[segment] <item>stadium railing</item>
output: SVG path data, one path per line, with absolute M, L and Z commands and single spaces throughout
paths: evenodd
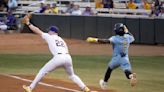
M 107 16 L 133 16 L 144 17 L 150 14 L 151 12 L 151 10 L 137 9 L 126 9 L 126 3 L 121 3 L 119 2 L 129 1 L 127 0 L 115 0 L 114 3 L 115 8 L 114 9 L 102 8 L 97 8 L 96 10 L 95 6 L 95 2 L 82 2 L 82 0 L 46 0 L 45 4 L 50 4 L 58 2 L 57 5 L 59 8 L 59 10 L 64 10 L 66 9 L 66 5 L 59 3 L 59 1 L 75 1 L 74 4 L 80 5 L 80 8 L 82 11 L 86 8 L 84 7 L 90 6 L 93 10 L 99 17 L 99 15 L 102 16 L 100 15 Z M 25 1 L 23 0 L 18 0 L 19 9 L 18 7 L 17 12 L 20 13 L 24 13 L 26 11 L 34 11 L 38 9 L 39 9 L 39 5 L 40 1 L 32 0 Z
M 138 15 L 136 14 L 140 15 L 145 14 L 150 14 L 151 12 L 151 10 L 139 9 L 113 9 L 103 8 L 99 8 L 95 10 L 99 13 L 104 13 L 109 14 L 107 13 L 114 14 L 131 14 Z

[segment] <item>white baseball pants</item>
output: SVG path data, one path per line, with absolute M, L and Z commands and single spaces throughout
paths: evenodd
M 46 64 L 44 66 L 39 72 L 29 87 L 32 89 L 34 89 L 36 85 L 37 85 L 40 80 L 41 82 L 42 77 L 43 77 L 48 73 L 54 70 L 59 67 L 63 67 L 66 71 L 70 79 L 75 83 L 82 89 L 86 86 L 77 75 L 74 74 L 73 66 L 72 63 L 72 59 L 70 55 L 68 54 L 60 54 L 56 55 Z

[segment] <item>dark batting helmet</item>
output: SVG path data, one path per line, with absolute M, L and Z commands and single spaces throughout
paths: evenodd
M 124 29 L 124 24 L 122 23 L 116 23 L 114 26 L 114 30 L 117 36 L 118 35 L 123 36 L 125 34 Z

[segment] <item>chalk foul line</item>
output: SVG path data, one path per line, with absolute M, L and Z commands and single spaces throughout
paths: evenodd
M 60 86 L 57 86 L 50 84 L 42 82 L 37 83 L 44 86 L 45 86 L 54 88 L 68 91 L 75 92 L 82 92 L 78 90 L 77 90 L 64 87 Z M 31 82 L 33 81 L 28 79 L 22 78 L 18 76 L 13 75 L 3 74 L 5 76 L 16 79 L 21 80 L 27 82 Z M 93 92 L 93 91 L 92 90 L 92 92 Z

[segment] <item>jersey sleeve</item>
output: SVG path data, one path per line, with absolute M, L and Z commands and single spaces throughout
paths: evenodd
M 134 37 L 130 35 L 129 39 L 130 41 L 131 44 L 134 40 L 135 41 Z
M 127 36 L 130 43 L 131 43 L 135 40 L 133 36 L 128 34 L 125 36 Z
M 109 40 L 111 43 L 115 43 L 115 37 L 113 36 L 109 38 Z
M 42 38 L 47 41 L 49 40 L 47 39 L 51 37 L 50 36 L 48 33 L 42 33 Z

